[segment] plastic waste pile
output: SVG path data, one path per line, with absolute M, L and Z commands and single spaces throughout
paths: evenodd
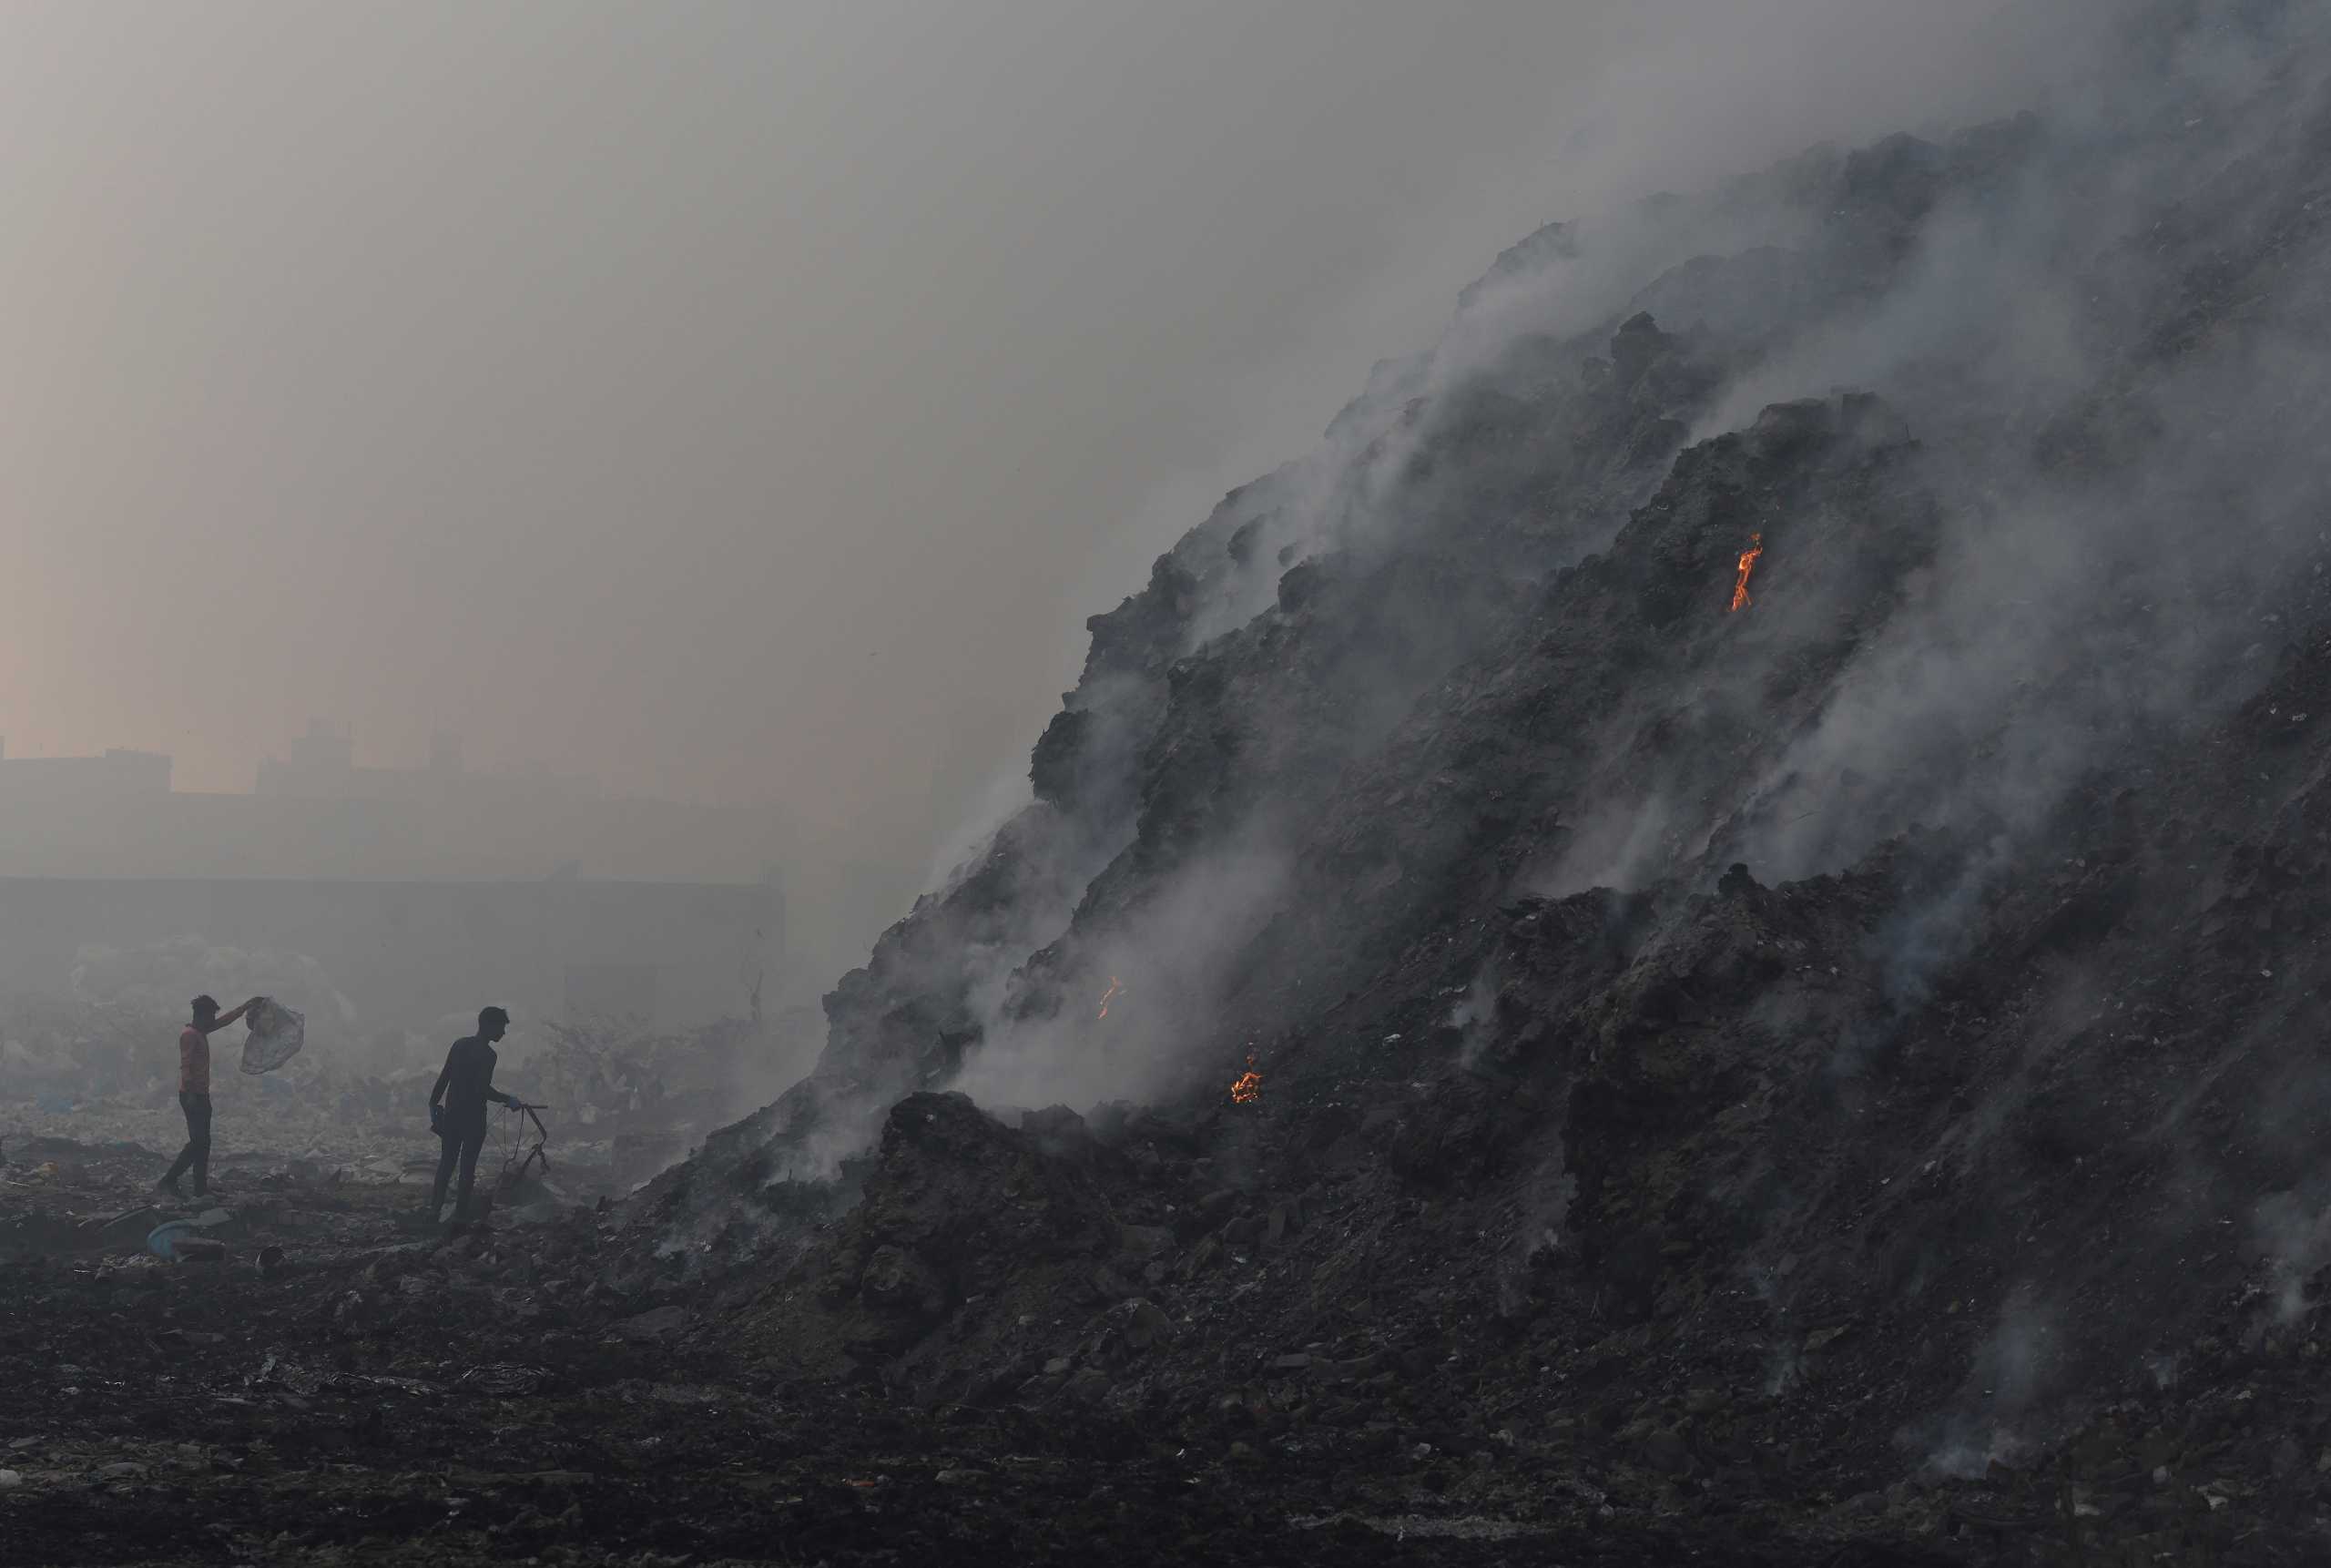
M 260 997 L 247 1014 L 249 1033 L 244 1044 L 240 1065 L 243 1074 L 257 1075 L 281 1066 L 300 1052 L 304 1041 L 304 1016 L 269 997 Z

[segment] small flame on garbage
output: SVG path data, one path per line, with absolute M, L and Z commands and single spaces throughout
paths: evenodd
M 1096 1019 L 1104 1020 L 1108 1017 L 1111 1002 L 1122 993 L 1123 987 L 1119 979 L 1113 975 L 1108 987 L 1102 999 Z
M 1751 603 L 1748 585 L 1756 563 L 1762 554 L 1761 535 L 1752 533 L 1750 548 L 1738 557 L 1737 578 L 1730 607 L 1731 612 L 1736 612 Z
M 1262 1075 L 1254 1069 L 1255 1058 L 1250 1054 L 1247 1059 L 1249 1069 L 1235 1080 L 1230 1088 L 1230 1095 L 1234 1104 L 1249 1104 L 1259 1098 Z

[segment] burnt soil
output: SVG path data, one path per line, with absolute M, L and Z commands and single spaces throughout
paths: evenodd
M 931 1409 L 873 1380 L 804 1380 L 740 1360 L 706 1331 L 712 1294 L 633 1254 L 606 1216 L 443 1236 L 417 1225 L 413 1186 L 306 1180 L 255 1171 L 210 1200 L 229 1209 L 222 1261 L 167 1265 L 143 1254 L 154 1155 L 47 1145 L 21 1155 L 0 1190 L 0 1464 L 17 1477 L 0 1495 L 0 1553 L 9 1563 L 1087 1562 L 1503 1562 L 1522 1545 L 1578 1563 L 1783 1562 L 1787 1555 L 1692 1543 L 1676 1529 L 1637 1520 L 1614 1525 L 1590 1492 L 1528 1523 L 1476 1520 L 1443 1500 L 1485 1467 L 1466 1456 L 1386 1463 L 1415 1486 L 1357 1480 L 1341 1453 L 1263 1453 L 1207 1426 L 1193 1436 L 1079 1409 Z

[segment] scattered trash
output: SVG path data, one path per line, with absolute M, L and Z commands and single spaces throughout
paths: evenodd
M 544 1369 L 511 1363 L 503 1363 L 475 1367 L 463 1373 L 456 1381 L 463 1388 L 494 1396 L 509 1397 L 534 1392 L 552 1381 L 552 1374 Z
M 109 1217 L 93 1217 L 81 1222 L 84 1229 L 105 1231 L 117 1229 L 132 1233 L 150 1227 L 159 1220 L 159 1211 L 148 1204 Z
M 147 1246 L 153 1254 L 166 1262 L 214 1262 L 223 1260 L 227 1249 L 223 1243 L 197 1236 L 197 1222 L 181 1219 L 167 1222 L 156 1227 L 147 1237 Z

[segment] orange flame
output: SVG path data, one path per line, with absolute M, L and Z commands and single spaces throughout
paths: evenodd
M 1730 608 L 1734 613 L 1752 603 L 1748 592 L 1748 584 L 1756 561 L 1762 554 L 1761 533 L 1751 535 L 1751 547 L 1738 557 L 1738 575 Z
M 1122 993 L 1123 987 L 1118 978 L 1112 975 L 1108 988 L 1101 1001 L 1097 1019 L 1104 1020 L 1108 1016 L 1111 1002 Z
M 1253 1069 L 1255 1058 L 1250 1054 L 1247 1059 L 1249 1070 L 1235 1080 L 1230 1088 L 1230 1096 L 1235 1104 L 1249 1104 L 1258 1099 L 1263 1076 Z

